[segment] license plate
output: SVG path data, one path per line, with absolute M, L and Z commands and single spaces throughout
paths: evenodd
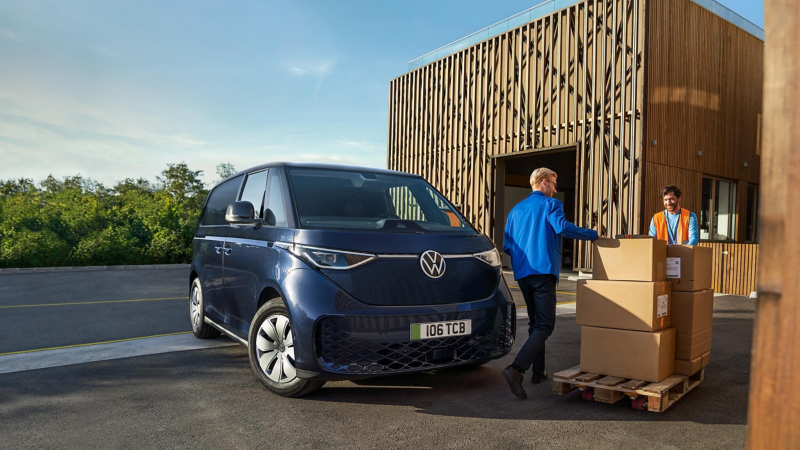
M 466 335 L 471 335 L 471 320 L 460 320 L 456 321 L 448 321 L 427 323 L 415 324 L 411 324 L 411 340 L 417 340 Z

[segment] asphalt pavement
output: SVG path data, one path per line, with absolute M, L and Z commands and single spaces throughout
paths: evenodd
M 0 355 L 12 352 L 61 347 L 191 331 L 188 306 L 188 269 L 165 269 L 161 270 L 130 270 L 0 275 Z
M 351 382 L 329 383 L 315 394 L 295 400 L 272 396 L 252 375 L 245 348 L 238 346 L 182 351 L 0 374 L 0 448 L 131 448 L 152 447 L 297 448 L 409 448 L 744 448 L 754 300 L 742 297 L 715 297 L 714 333 L 711 362 L 703 382 L 663 414 L 634 411 L 626 399 L 612 405 L 581 401 L 578 391 L 560 397 L 551 393 L 551 383 L 525 384 L 530 399 L 522 402 L 511 394 L 500 373 L 521 346 L 526 334 L 525 310 L 520 308 L 517 342 L 511 355 L 476 369 L 456 369 Z M 25 306 L 0 310 L 0 370 L 12 351 L 27 354 L 63 354 L 71 349 L 35 351 L 43 348 L 79 346 L 89 352 L 120 344 L 87 344 L 163 334 L 186 333 L 189 329 L 186 299 L 106 303 L 88 303 L 187 296 L 188 281 L 184 270 L 33 274 L 0 276 L 0 306 Z M 579 364 L 580 330 L 571 314 L 560 315 L 547 347 L 547 366 L 550 373 Z M 558 289 L 560 308 L 574 307 L 574 284 L 563 279 Z M 140 340 L 159 343 L 182 335 Z M 519 290 L 512 289 L 520 306 Z

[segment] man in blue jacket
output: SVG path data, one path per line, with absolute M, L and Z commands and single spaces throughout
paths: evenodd
M 504 236 L 504 251 L 510 256 L 515 279 L 518 283 L 526 303 L 529 320 L 529 336 L 513 363 L 502 372 L 514 395 L 522 399 L 528 398 L 522 384 L 525 370 L 532 369 L 532 383 L 539 384 L 547 378 L 545 367 L 545 342 L 554 329 L 556 316 L 556 289 L 561 263 L 561 247 L 562 235 L 568 238 L 593 241 L 599 238 L 597 231 L 576 227 L 565 218 L 562 202 L 551 197 L 557 192 L 557 174 L 548 168 L 538 168 L 531 174 L 530 181 L 533 191 L 527 198 L 515 206 L 508 215 Z

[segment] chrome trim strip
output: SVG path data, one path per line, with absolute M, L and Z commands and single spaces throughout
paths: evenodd
M 418 254 L 377 254 L 378 258 L 387 259 L 417 259 L 421 256 Z M 474 254 L 442 254 L 442 257 L 446 259 L 463 258 L 470 258 L 474 257 Z
M 224 241 L 227 239 L 224 237 L 215 236 L 211 236 L 199 237 L 195 236 L 194 239 L 201 240 L 211 240 L 220 241 Z
M 268 247 L 269 241 L 263 240 L 248 239 L 236 238 L 226 238 L 226 243 L 234 243 L 243 245 L 247 245 L 261 247 Z
M 219 325 L 207 317 L 204 316 L 204 321 L 229 337 L 233 339 L 246 347 L 249 347 L 248 342 L 243 340 L 238 336 L 229 331 L 223 327 Z
M 281 248 L 285 250 L 291 251 L 292 247 L 293 249 L 293 244 L 291 243 L 280 241 L 276 241 L 273 243 L 273 247 L 276 247 Z
M 379 259 L 417 259 L 421 256 L 418 254 L 379 254 L 367 253 L 330 248 L 316 247 L 303 244 L 296 244 L 280 241 L 274 241 L 271 246 L 281 248 L 292 252 L 293 246 L 303 247 L 314 250 L 329 251 L 371 257 Z M 262 240 L 235 238 L 229 238 L 214 236 L 207 236 L 203 237 L 196 237 L 193 239 L 201 239 L 221 241 L 228 243 L 235 243 L 263 247 L 269 247 L 270 241 Z M 493 251 L 494 250 L 486 250 L 488 251 L 471 254 L 442 254 L 443 258 L 448 259 L 463 259 L 475 257 L 476 255 Z M 371 259 L 348 268 L 353 268 L 373 260 Z M 344 270 L 348 269 L 336 269 L 328 267 L 319 267 L 325 269 Z

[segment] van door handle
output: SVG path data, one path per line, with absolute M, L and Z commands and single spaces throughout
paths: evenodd
M 217 254 L 222 254 L 223 248 L 222 246 L 217 246 L 216 245 L 215 250 Z
M 230 255 L 232 251 L 232 248 L 228 247 L 229 248 L 224 248 L 223 250 L 225 253 L 225 255 Z

